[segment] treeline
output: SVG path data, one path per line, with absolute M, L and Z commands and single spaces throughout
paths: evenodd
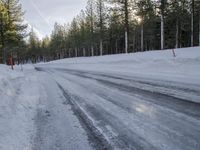
M 177 48 L 195 46 L 200 45 L 200 0 L 106 0 L 88 0 L 86 9 L 81 11 L 79 15 L 75 17 L 70 24 L 60 25 L 56 23 L 52 32 L 48 46 L 48 50 L 47 58 L 52 59 L 56 59 L 69 57 L 90 56 L 134 52 L 160 49 Z
M 32 62 L 43 61 L 48 61 L 58 59 L 71 57 L 92 56 L 96 56 L 110 54 L 127 53 L 132 52 L 153 50 L 160 49 L 178 48 L 185 47 L 196 46 L 200 45 L 200 0 L 88 0 L 85 10 L 81 10 L 79 15 L 75 17 L 71 23 L 62 25 L 57 23 L 55 23 L 54 29 L 50 37 L 46 37 L 41 42 L 37 37 L 33 30 L 30 34 L 28 43 L 26 45 L 24 50 L 21 50 L 21 55 L 26 61 L 31 60 Z

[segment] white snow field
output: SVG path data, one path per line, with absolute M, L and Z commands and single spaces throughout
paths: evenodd
M 88 57 L 64 59 L 47 63 L 41 63 L 34 66 L 30 65 L 23 65 L 23 72 L 17 66 L 14 71 L 3 65 L 0 66 L 0 150 L 77 150 L 104 149 L 151 150 L 155 149 L 164 150 L 200 150 L 200 47 L 195 47 L 175 50 L 177 56 L 173 57 L 172 50 L 158 51 L 153 51 L 130 54 L 124 54 L 96 57 Z

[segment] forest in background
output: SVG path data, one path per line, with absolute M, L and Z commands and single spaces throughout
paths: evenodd
M 5 63 L 10 56 L 14 57 L 16 62 L 21 63 L 25 63 L 30 62 L 35 63 L 43 61 L 48 61 L 65 58 L 77 57 L 98 56 L 112 54 L 126 53 L 142 51 L 165 49 L 188 47 L 196 46 L 200 45 L 200 0 L 88 0 L 85 10 L 81 10 L 79 15 L 75 16 L 71 23 L 61 24 L 55 23 L 54 28 L 51 35 L 41 40 L 40 41 L 33 29 L 29 34 L 26 30 L 27 26 L 24 22 L 23 18 L 24 14 L 19 0 L 0 0 L 0 62 Z

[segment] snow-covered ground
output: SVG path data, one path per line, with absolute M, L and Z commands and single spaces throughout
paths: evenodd
M 64 59 L 47 63 L 43 63 L 35 65 L 23 65 L 23 72 L 18 65 L 13 72 L 8 66 L 0 65 L 0 150 L 56 150 L 103 149 L 103 148 L 112 149 L 158 149 L 169 150 L 173 149 L 180 150 L 199 150 L 200 124 L 200 47 L 175 50 L 177 55 L 174 59 L 172 50 L 158 51 L 154 51 L 132 54 L 124 54 L 107 56 Z
M 175 49 L 176 56 L 174 59 L 172 51 L 173 50 L 157 51 L 141 52 L 129 54 L 121 54 L 108 56 L 84 58 L 77 58 L 65 59 L 51 62 L 45 65 L 47 67 L 66 68 L 70 69 L 88 71 L 93 71 L 106 73 L 118 75 L 135 76 L 147 78 L 152 78 L 158 80 L 180 81 L 185 83 L 189 83 L 200 84 L 200 47 L 196 47 L 192 48 Z
M 33 76 L 28 77 L 23 73 L 19 71 L 13 71 L 6 66 L 1 65 L 0 68 L 0 149 L 3 150 L 26 149 L 30 149 L 30 142 L 32 137 L 33 127 L 33 123 L 32 119 L 35 113 L 37 101 L 39 97 L 38 92 L 39 92 L 37 78 Z M 32 68 L 29 69 L 33 70 L 33 66 Z
M 50 78 L 42 73 L 39 73 L 35 70 L 33 65 L 23 65 L 23 73 L 20 66 L 16 66 L 14 72 L 8 66 L 0 65 L 0 150 L 53 150 L 80 149 L 89 150 L 93 148 L 88 140 L 87 134 L 84 130 L 76 117 L 74 116 L 70 106 L 65 101 L 62 91 L 59 91 L 58 87 L 54 81 Z

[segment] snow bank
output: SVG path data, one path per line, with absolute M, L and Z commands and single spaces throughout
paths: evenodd
M 191 48 L 175 49 L 176 55 L 175 59 L 173 56 L 172 50 L 166 50 L 142 52 L 127 54 L 121 54 L 104 56 L 96 57 L 91 57 L 73 58 L 60 60 L 51 62 L 47 64 L 40 64 L 40 66 L 71 69 L 86 71 L 92 71 L 106 73 L 111 73 L 120 75 L 133 76 L 163 80 L 175 81 L 187 83 L 200 84 L 200 47 L 195 47 Z
M 169 60 L 173 59 L 173 56 L 172 49 L 168 49 L 170 50 L 165 50 L 151 51 L 141 52 L 125 54 L 108 55 L 104 56 L 89 57 L 75 58 L 64 59 L 50 62 L 51 63 L 60 63 L 58 64 L 67 63 L 74 63 L 78 64 L 83 63 L 109 63 L 113 62 L 118 63 L 123 61 L 124 62 L 142 61 L 144 60 L 146 61 Z M 198 58 L 200 57 L 200 47 L 194 47 L 192 48 L 187 48 L 175 49 L 176 54 L 177 58 L 193 59 Z
M 11 96 L 12 95 L 16 92 L 15 91 L 12 85 L 11 86 L 12 81 L 11 83 L 12 80 L 23 76 L 22 73 L 18 72 L 13 73 L 13 72 L 9 67 L 4 65 L 0 65 L 0 94 L 9 95 Z
M 0 149 L 3 150 L 15 150 L 13 149 L 19 150 L 21 149 L 26 150 L 30 150 L 31 133 L 34 131 L 31 131 L 31 126 L 33 126 L 33 122 L 32 118 L 34 117 L 35 113 L 34 105 L 36 106 L 38 93 L 37 90 L 39 91 L 38 86 L 31 82 L 32 79 L 26 77 L 25 72 L 22 72 L 18 66 L 16 66 L 14 71 L 10 69 L 10 67 L 4 65 L 0 65 Z

